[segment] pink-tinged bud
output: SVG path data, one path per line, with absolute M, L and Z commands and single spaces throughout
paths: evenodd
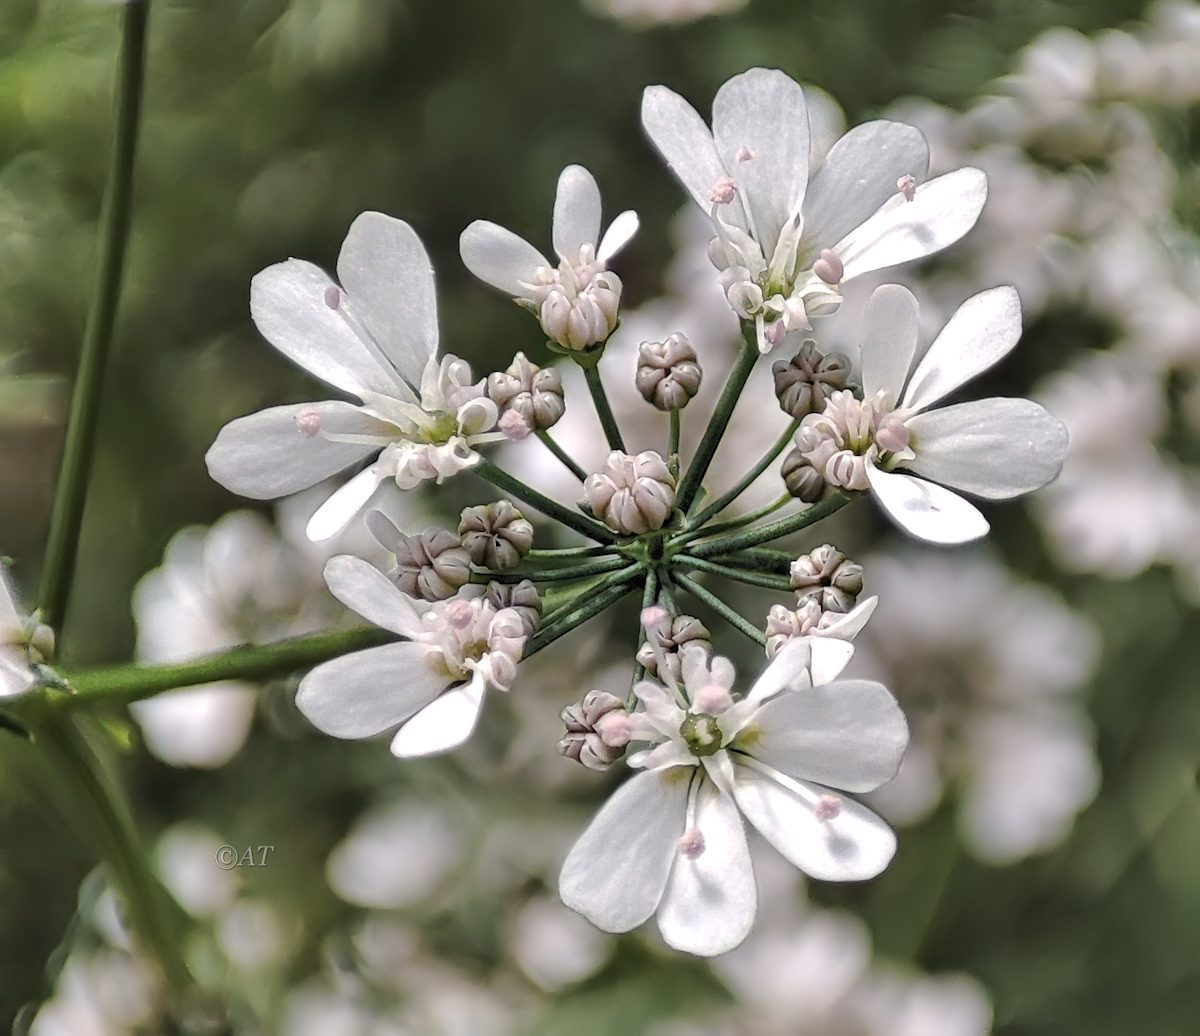
M 670 614 L 662 605 L 653 605 L 643 609 L 640 615 L 641 624 L 648 632 L 652 632 L 662 624 L 669 624 Z
M 739 148 L 735 154 L 735 161 L 740 163 L 751 160 L 756 157 L 756 153 L 748 147 L 744 145 Z
M 507 410 L 501 416 L 498 423 L 499 430 L 511 441 L 520 441 L 532 434 L 533 429 L 526 419 L 515 410 Z
M 814 813 L 817 819 L 822 822 L 828 822 L 838 817 L 842 810 L 842 799 L 832 795 L 824 795 L 815 804 Z
M 890 453 L 896 453 L 907 449 L 909 442 L 909 432 L 903 421 L 893 417 L 887 417 L 882 420 L 874 436 L 876 444 L 882 449 Z
M 900 177 L 897 182 L 897 190 L 905 197 L 906 201 L 910 202 L 914 200 L 917 186 L 917 180 L 911 175 L 907 174 Z
M 693 703 L 697 711 L 714 716 L 721 714 L 732 705 L 732 698 L 728 689 L 716 684 L 708 684 L 697 691 L 693 698 Z
M 632 736 L 633 728 L 622 702 L 613 695 L 593 689 L 579 702 L 563 709 L 561 715 L 566 731 L 559 745 L 560 754 L 579 762 L 587 768 L 598 771 L 606 770 L 622 756 Z
M 734 198 L 737 192 L 736 182 L 730 176 L 723 176 L 713 185 L 710 191 L 710 199 L 716 204 L 729 204 Z
M 692 860 L 699 858 L 705 852 L 706 844 L 703 833 L 697 828 L 689 828 L 679 839 L 677 843 L 678 852 L 686 858 Z
M 304 437 L 313 438 L 319 434 L 321 427 L 321 415 L 316 409 L 306 408 L 297 412 L 295 420 L 297 428 Z
M 831 285 L 836 285 L 840 283 L 844 274 L 844 264 L 838 255 L 830 249 L 823 249 L 813 266 L 813 272 L 824 282 Z
M 633 726 L 629 716 L 625 711 L 612 711 L 601 717 L 595 724 L 595 730 L 603 744 L 611 748 L 623 748 L 631 741 L 633 732 Z
M 634 456 L 615 451 L 610 454 L 602 471 L 588 476 L 584 484 L 585 500 L 590 511 L 618 533 L 636 535 L 661 528 L 669 518 L 675 502 L 675 479 L 662 457 L 653 451 L 645 451 Z
M 337 310 L 341 304 L 342 294 L 338 287 L 331 285 L 324 290 L 324 301 L 328 308 L 332 310 Z

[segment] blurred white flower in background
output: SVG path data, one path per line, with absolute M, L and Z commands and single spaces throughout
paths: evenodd
M 1090 726 L 1079 690 L 1097 661 L 1098 639 L 1094 630 L 1044 587 L 1016 580 L 987 554 L 961 553 L 951 556 L 911 549 L 899 554 L 863 559 L 868 584 L 882 601 L 869 627 L 859 638 L 851 672 L 885 681 L 902 703 L 913 737 L 896 779 L 868 797 L 872 805 L 896 824 L 914 823 L 930 815 L 950 785 L 955 788 L 962 833 L 972 852 L 989 863 L 1004 864 L 1055 846 L 1069 833 L 1075 817 L 1091 800 L 1100 785 Z
M 709 16 L 733 13 L 745 7 L 750 0 L 585 0 L 586 7 L 636 27 L 646 27 L 663 24 L 678 24 L 692 21 Z

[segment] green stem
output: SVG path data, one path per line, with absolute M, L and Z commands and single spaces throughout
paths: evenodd
M 681 483 L 677 495 L 677 505 L 685 514 L 698 491 L 742 392 L 759 356 L 758 348 L 752 330 L 747 335 L 737 359 L 719 398 L 713 414 Z
M 585 557 L 595 557 L 613 554 L 613 548 L 606 545 L 597 545 L 595 546 L 564 548 L 542 549 L 533 548 L 526 555 L 526 560 L 560 560 Z
M 93 297 L 87 320 L 72 397 L 67 434 L 51 518 L 38 598 L 42 621 L 53 627 L 61 627 L 68 603 L 79 544 L 89 478 L 96 451 L 96 434 L 105 372 L 115 326 L 131 219 L 133 177 L 143 90 L 149 0 L 126 3 L 122 10 L 122 38 L 115 102 L 114 141 L 103 209 L 100 248 Z
M 668 450 L 668 461 L 671 472 L 677 477 L 679 472 L 680 460 L 679 456 L 681 435 L 681 411 L 673 408 L 669 413 L 670 420 Z
M 659 569 L 660 585 L 658 595 L 659 602 L 670 612 L 673 617 L 680 614 L 671 578 L 671 571 L 667 568 Z
M 75 693 L 60 700 L 67 707 L 105 701 L 126 703 L 143 699 L 167 690 L 224 680 L 261 680 L 308 668 L 341 655 L 395 640 L 392 634 L 373 626 L 324 632 L 292 638 L 262 645 L 244 645 L 186 662 L 147 666 L 131 665 L 104 666 L 68 674 L 68 681 Z
M 675 557 L 675 563 L 682 567 L 706 572 L 749 585 L 785 592 L 789 592 L 793 589 L 789 580 L 784 577 L 757 572 L 741 570 L 711 561 L 682 554 Z
M 627 698 L 627 708 L 632 710 L 636 704 L 636 700 L 633 694 L 633 688 L 645 675 L 646 669 L 641 663 L 636 661 L 637 656 L 646 640 L 646 631 L 639 615 L 637 643 L 635 649 L 635 665 Z M 642 598 L 642 611 L 654 605 L 658 598 L 659 577 L 656 569 L 648 570 Z
M 543 624 L 527 642 L 524 657 L 528 658 L 540 650 L 606 609 L 635 589 L 639 572 L 645 571 L 642 566 L 634 564 L 608 578 L 612 581 L 605 586 L 592 588 L 575 598 L 571 605 L 559 609 L 551 621 Z
M 706 537 L 743 528 L 777 511 L 791 501 L 790 495 L 785 494 L 755 511 L 737 518 L 699 528 L 695 528 L 676 537 L 672 542 L 676 544 L 684 544 L 701 537 Z
M 676 569 L 672 573 L 672 579 L 682 588 L 708 606 L 743 634 L 760 646 L 765 647 L 766 641 L 765 634 L 718 597 L 696 582 Z
M 792 421 L 773 446 L 734 487 L 718 498 L 691 519 L 693 525 L 701 526 L 707 521 L 716 516 L 738 497 L 757 479 L 788 445 L 799 426 L 799 421 Z
M 572 474 L 582 482 L 586 479 L 587 474 L 562 448 L 545 430 L 539 430 L 535 434 L 553 455 L 570 470 Z
M 789 573 L 791 564 L 795 560 L 795 556 L 787 552 L 761 547 L 752 547 L 726 554 L 713 555 L 713 560 L 721 564 L 748 570 L 783 575 Z
M 614 571 L 628 566 L 628 559 L 621 557 L 613 557 L 584 564 L 559 568 L 528 571 L 513 569 L 500 571 L 482 570 L 473 571 L 471 575 L 471 583 L 485 583 L 493 581 L 504 583 L 517 583 L 527 579 L 535 583 L 548 582 L 558 582 L 585 578 Z
M 602 382 L 597 364 L 582 365 L 584 376 L 593 399 L 601 425 L 611 449 L 622 452 L 626 452 L 621 434 Z
M 735 535 L 702 542 L 691 547 L 689 553 L 696 557 L 710 557 L 718 555 L 727 555 L 733 552 L 765 543 L 801 530 L 832 514 L 850 501 L 851 496 L 844 492 L 838 492 L 813 505 L 796 515 Z
M 604 525 L 557 502 L 524 483 L 485 458 L 481 459 L 472 471 L 496 487 L 534 508 L 547 517 L 552 518 L 587 537 L 605 543 L 616 542 L 616 535 Z

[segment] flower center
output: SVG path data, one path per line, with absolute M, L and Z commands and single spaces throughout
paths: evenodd
M 877 466 L 886 467 L 908 450 L 908 433 L 902 413 L 896 411 L 882 395 L 860 400 L 849 390 L 839 390 L 830 396 L 822 413 L 805 416 L 797 436 L 797 445 L 807 461 L 832 485 L 858 491 L 867 490 L 866 458 L 873 450 Z
M 715 717 L 702 713 L 689 713 L 681 725 L 680 734 L 693 755 L 697 757 L 711 756 L 722 748 L 722 733 Z

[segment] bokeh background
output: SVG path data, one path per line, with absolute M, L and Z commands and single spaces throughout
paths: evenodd
M 835 98 L 849 124 L 886 114 L 918 124 L 931 139 L 935 172 L 970 162 L 989 171 L 992 197 L 977 230 L 933 263 L 895 275 L 917 287 L 932 329 L 967 295 L 1002 282 L 1017 285 L 1027 310 L 1024 342 L 979 391 L 1039 397 L 1072 427 L 1072 453 L 1061 481 L 1027 505 L 989 508 L 995 531 L 986 546 L 942 553 L 909 545 L 866 505 L 844 512 L 797 546 L 832 540 L 862 562 L 881 603 L 855 664 L 894 687 L 916 735 L 906 767 L 875 804 L 902 829 L 899 856 L 882 879 L 857 887 L 808 884 L 768 852 L 758 862 L 764 909 L 747 945 L 711 965 L 668 953 L 651 930 L 618 939 L 597 933 L 557 904 L 553 879 L 567 847 L 619 775 L 593 776 L 556 755 L 559 707 L 593 686 L 622 688 L 634 617 L 620 612 L 545 651 L 465 752 L 399 767 L 381 744 L 339 744 L 313 734 L 291 706 L 292 684 L 226 685 L 103 717 L 162 875 L 193 920 L 187 952 L 238 1033 L 926 1036 L 1195 1033 L 1200 1022 L 1200 640 L 1196 637 L 1200 579 L 1200 215 L 1200 5 L 1129 0 L 842 0 L 834 5 L 780 0 L 155 0 L 132 249 L 68 634 L 68 664 L 175 657 L 348 621 L 319 583 L 323 556 L 299 533 L 311 498 L 252 510 L 207 480 L 202 454 L 225 421 L 268 405 L 307 398 L 313 386 L 259 339 L 247 315 L 247 283 L 260 267 L 293 254 L 332 266 L 345 229 L 360 210 L 379 209 L 414 223 L 438 269 L 443 344 L 487 373 L 540 342 L 525 314 L 471 280 L 457 259 L 457 235 L 472 218 L 488 217 L 544 242 L 557 171 L 579 161 L 596 173 L 610 209 L 637 208 L 643 230 L 618 263 L 630 312 L 604 365 L 629 393 L 636 341 L 681 328 L 695 335 L 712 376 L 726 361 L 730 328 L 684 197 L 641 135 L 636 114 L 643 86 L 666 82 L 704 110 L 721 81 L 751 65 L 777 66 Z M 81 0 L 6 0 L 0 7 L 0 546 L 26 592 L 35 585 L 89 284 L 111 129 L 110 96 L 119 18 L 115 5 Z M 34 758 L 0 740 L 0 1019 L 45 1036 L 161 1032 L 154 986 L 136 964 L 82 828 L 47 812 Z M 414 528 L 490 497 L 467 477 L 393 504 Z M 274 847 L 263 866 L 219 869 L 219 846 Z M 774 436 L 758 409 L 734 423 L 741 443 Z M 854 298 L 829 334 L 832 344 L 853 343 Z M 748 671 L 760 662 L 724 634 L 717 644 Z M 661 436 L 642 403 L 628 402 L 641 436 Z M 748 614 L 766 613 L 766 593 L 737 598 Z

